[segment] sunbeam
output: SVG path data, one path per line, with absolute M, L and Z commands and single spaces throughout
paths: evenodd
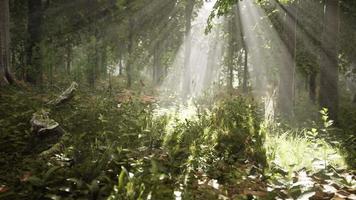
M 356 200 L 356 50 L 356 0 L 350 0 L 0 0 L 0 199 L 46 199 L 169 200 L 300 199 L 343 199 Z
M 177 53 L 173 63 L 167 76 L 160 87 L 160 91 L 171 92 L 175 97 L 182 98 L 186 95 L 190 97 L 197 97 L 203 94 L 204 90 L 210 87 L 209 85 L 216 81 L 219 70 L 215 67 L 219 64 L 217 62 L 222 54 L 221 46 L 223 45 L 223 40 L 222 40 L 219 26 L 215 27 L 212 34 L 205 35 L 206 22 L 215 2 L 211 1 L 205 3 L 203 7 L 198 11 L 197 16 L 192 23 L 192 29 L 189 38 L 191 41 L 190 59 L 188 67 L 188 72 L 185 71 L 184 61 L 185 47 L 187 45 L 186 40 L 184 40 Z M 184 87 L 185 83 L 189 85 L 189 92 L 187 95 Z M 189 73 L 191 78 L 189 79 L 185 79 L 185 73 Z M 189 81 L 189 84 L 184 82 Z

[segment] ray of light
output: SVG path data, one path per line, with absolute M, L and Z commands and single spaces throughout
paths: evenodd
M 211 66 L 212 62 L 217 62 L 217 57 L 222 54 L 221 52 L 221 46 L 222 40 L 219 40 L 219 34 L 214 30 L 214 34 L 205 35 L 206 22 L 212 9 L 214 2 L 206 2 L 202 8 L 198 12 L 198 16 L 192 21 L 191 40 L 191 57 L 188 68 L 191 77 L 190 86 L 191 90 L 189 94 L 190 97 L 196 97 L 202 94 L 206 88 L 206 84 L 214 81 L 207 81 L 207 76 L 209 79 L 213 79 L 217 76 L 213 74 L 216 70 L 209 71 L 208 68 L 212 67 L 216 69 L 217 65 Z M 175 60 L 167 77 L 163 82 L 161 89 L 163 91 L 174 91 L 175 95 L 182 98 L 184 91 L 183 84 L 186 80 L 184 77 L 184 48 L 186 44 L 186 41 L 184 41 L 177 53 Z M 218 28 L 219 26 L 214 27 Z

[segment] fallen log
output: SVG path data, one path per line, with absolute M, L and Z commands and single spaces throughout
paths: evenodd
M 67 101 L 68 101 L 73 98 L 74 94 L 78 87 L 78 84 L 75 82 L 73 82 L 70 86 L 70 87 L 65 90 L 62 94 L 55 99 L 54 99 L 47 103 L 50 105 L 52 105 L 57 106 Z
M 47 158 L 52 156 L 63 151 L 65 146 L 65 142 L 70 139 L 70 135 L 61 127 L 59 123 L 49 117 L 49 110 L 42 110 L 33 114 L 33 115 L 30 121 L 32 131 L 35 135 L 34 140 L 34 145 L 42 146 L 41 149 L 41 153 L 38 155 L 43 158 Z M 74 82 L 64 92 L 55 99 L 47 103 L 51 105 L 57 106 L 66 102 L 73 98 L 74 94 L 78 87 L 78 83 Z

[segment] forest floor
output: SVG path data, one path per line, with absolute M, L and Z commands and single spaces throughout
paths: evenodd
M 71 100 L 57 106 L 49 105 L 49 101 L 57 96 L 62 91 L 10 88 L 0 90 L 0 199 L 197 199 L 356 199 L 356 175 L 352 158 L 356 156 L 354 151 L 348 151 L 355 146 L 355 137 L 331 137 L 330 133 L 334 131 L 326 113 L 322 113 L 323 120 L 315 125 L 302 128 L 291 128 L 276 122 L 266 122 L 263 118 L 263 108 L 251 99 L 239 97 L 221 99 L 212 105 L 192 101 L 183 105 L 166 99 L 167 103 L 157 102 L 155 97 L 138 95 L 130 91 L 125 91 L 114 95 L 101 92 L 91 92 L 83 88 L 79 89 Z M 59 124 L 64 133 L 59 136 L 50 131 L 45 132 L 37 131 L 32 127 L 30 121 L 34 113 Z M 51 153 L 45 151 L 60 143 L 58 149 Z

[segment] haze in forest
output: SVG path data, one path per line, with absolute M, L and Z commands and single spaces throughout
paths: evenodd
M 93 0 L 0 0 L 0 199 L 129 199 L 151 200 L 250 199 L 356 199 L 355 161 L 356 157 L 356 43 L 356 0 Z

